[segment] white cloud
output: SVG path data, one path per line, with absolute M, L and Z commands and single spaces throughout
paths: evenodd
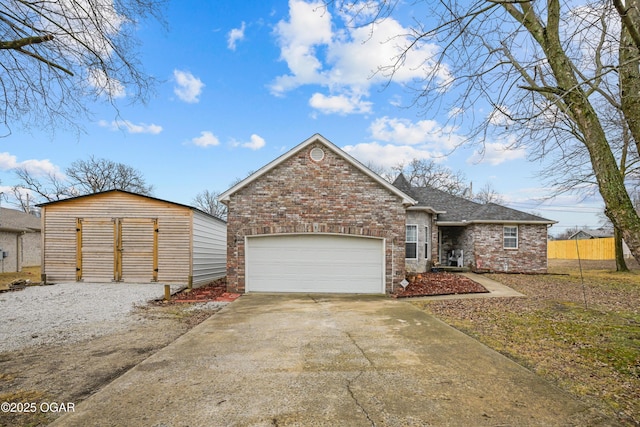
M 257 150 L 265 146 L 266 144 L 265 140 L 263 138 L 256 134 L 252 134 L 249 142 L 241 143 L 241 146 L 253 150 Z
M 420 145 L 433 150 L 442 150 L 449 151 L 459 146 L 464 142 L 464 138 L 456 133 L 456 129 L 448 126 L 442 126 L 437 122 L 433 120 L 422 120 L 414 123 L 410 120 L 401 118 L 391 118 L 386 116 L 375 120 L 369 128 L 373 138 L 380 140 L 399 144 Z
M 281 59 L 287 63 L 292 75 L 278 76 L 271 87 L 273 94 L 280 95 L 287 91 L 304 84 L 318 83 L 325 79 L 321 75 L 322 63 L 316 56 L 316 47 L 330 44 L 332 39 L 331 22 L 331 16 L 324 7 L 322 2 L 308 3 L 297 0 L 289 0 L 290 16 L 289 21 L 280 21 L 276 26 L 275 30 L 281 50 Z
M 456 132 L 456 128 L 449 126 L 443 126 L 432 120 L 423 120 L 415 122 L 402 118 L 392 118 L 386 116 L 373 121 L 369 129 L 373 142 L 351 145 L 344 147 L 345 150 L 362 162 L 366 164 L 370 162 L 389 169 L 400 164 L 405 164 L 414 159 L 432 159 L 436 161 L 443 160 L 444 156 L 463 144 L 466 140 Z
M 327 88 L 332 92 L 328 99 L 344 96 L 350 99 L 368 96 L 371 85 L 387 81 L 392 73 L 390 67 L 412 41 L 407 35 L 412 32 L 390 17 L 374 25 L 353 25 L 352 16 L 340 15 L 334 18 L 321 1 L 307 2 L 300 0 L 289 0 L 289 18 L 278 23 L 274 31 L 281 51 L 281 59 L 287 63 L 290 73 L 276 77 L 270 86 L 272 94 L 279 96 L 302 85 L 319 85 Z M 447 68 L 439 65 L 433 60 L 439 49 L 437 45 L 419 41 L 402 59 L 401 64 L 393 72 L 393 81 L 402 83 L 424 78 L 427 72 L 434 72 L 443 86 L 452 79 Z M 367 113 L 369 108 L 353 108 L 349 113 Z M 346 115 L 346 110 L 338 107 L 335 112 Z M 324 107 L 326 103 L 317 102 L 311 106 Z M 323 109 L 323 113 L 330 113 L 332 109 Z
M 486 163 L 495 166 L 505 162 L 526 158 L 526 146 L 517 146 L 515 138 L 512 137 L 509 142 L 502 142 L 488 143 L 484 144 L 484 148 L 476 150 L 473 154 L 467 161 L 469 163 L 479 164 L 480 163 Z
M 0 169 L 6 171 L 19 168 L 24 168 L 33 175 L 40 176 L 52 175 L 59 176 L 63 176 L 58 166 L 54 165 L 49 159 L 40 160 L 36 159 L 31 159 L 19 162 L 16 156 L 6 152 L 2 152 L 0 155 Z
M 409 145 L 397 145 L 391 144 L 381 145 L 377 142 L 363 143 L 343 147 L 343 150 L 350 154 L 364 164 L 370 163 L 386 168 L 390 168 L 409 161 L 413 159 L 429 159 L 433 157 L 429 151 L 420 149 Z
M 174 93 L 183 101 L 189 103 L 195 103 L 199 102 L 199 97 L 202 91 L 202 88 L 205 86 L 203 82 L 188 71 L 174 70 L 174 78 L 177 85 L 174 89 Z
M 113 98 L 124 98 L 126 95 L 126 91 L 124 85 L 118 80 L 108 77 L 104 71 L 100 69 L 91 69 L 88 74 L 88 81 L 90 85 L 97 89 L 102 93 L 104 93 Z
M 47 13 L 33 15 L 39 22 L 31 24 L 35 27 L 41 27 L 45 33 L 56 34 L 57 44 L 62 51 L 61 57 L 76 58 L 91 57 L 98 56 L 102 58 L 108 58 L 113 56 L 113 39 L 119 37 L 124 25 L 130 23 L 126 16 L 118 12 L 118 4 L 113 0 L 89 0 L 79 1 L 61 1 L 49 2 L 46 7 Z M 121 81 L 108 77 L 103 68 L 104 65 L 96 62 L 83 69 L 83 81 L 100 95 L 105 95 L 112 98 L 122 98 L 126 96 L 125 88 Z M 25 9 L 16 14 L 28 13 L 28 6 L 23 2 L 12 2 L 14 6 L 18 4 L 25 4 L 17 7 Z M 69 28 L 69 34 L 59 31 L 59 28 Z M 118 70 L 110 70 L 109 75 L 119 75 Z M 76 61 L 76 65 L 80 66 L 82 61 Z
M 329 73 L 331 84 L 343 84 L 367 89 L 372 83 L 386 82 L 390 76 L 390 66 L 397 60 L 411 42 L 405 35 L 410 34 L 410 30 L 404 27 L 396 20 L 388 18 L 375 25 L 367 25 L 362 27 L 350 28 L 345 32 L 337 33 L 335 38 L 328 51 L 327 58 L 332 67 Z M 446 67 L 437 65 L 431 58 L 435 57 L 439 49 L 438 45 L 418 42 L 407 54 L 402 60 L 402 64 L 393 71 L 393 81 L 398 82 L 407 82 L 425 77 L 426 72 L 435 71 L 442 82 L 450 80 L 450 76 Z
M 144 124 L 146 123 L 135 124 L 127 120 L 117 120 L 109 122 L 101 119 L 98 123 L 99 126 L 108 128 L 113 131 L 125 129 L 130 133 L 135 134 L 158 134 L 162 132 L 163 127 L 155 124 Z
M 463 114 L 464 114 L 465 110 L 463 108 L 459 107 L 453 107 L 448 113 L 448 117 L 450 118 L 457 117 Z
M 199 137 L 196 137 L 191 140 L 192 143 L 198 146 L 203 147 L 216 146 L 220 144 L 219 140 L 212 132 L 208 131 L 202 131 Z
M 513 124 L 513 122 L 510 117 L 511 113 L 508 107 L 504 106 L 501 106 L 494 109 L 489 115 L 488 120 L 491 125 L 496 126 L 502 127 L 506 127 Z
M 245 22 L 243 21 L 240 28 L 235 28 L 230 31 L 227 35 L 227 47 L 231 50 L 235 51 L 236 47 L 236 42 L 244 40 L 244 33 L 246 26 Z
M 354 96 L 349 97 L 345 95 L 330 96 L 326 96 L 320 93 L 314 93 L 309 101 L 309 105 L 314 108 L 325 114 L 337 113 L 342 115 L 356 113 L 367 113 L 371 112 L 372 103 L 367 101 L 363 101 L 360 97 Z
M 5 170 L 10 170 L 17 167 L 18 164 L 16 155 L 11 155 L 11 154 L 7 152 L 1 152 L 0 155 L 0 169 Z

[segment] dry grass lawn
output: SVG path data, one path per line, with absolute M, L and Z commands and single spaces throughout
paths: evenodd
M 8 284 L 17 279 L 21 279 L 28 280 L 35 283 L 40 281 L 40 266 L 36 266 L 34 267 L 24 267 L 22 272 L 12 273 L 0 273 L 0 285 Z
M 549 275 L 519 275 L 495 274 L 490 277 L 524 294 L 528 298 L 503 298 L 468 300 L 414 302 L 422 308 L 530 369 L 591 405 L 616 418 L 624 425 L 640 425 L 640 268 L 634 262 L 630 273 L 616 273 L 613 262 L 582 262 L 582 276 L 577 261 L 549 260 Z

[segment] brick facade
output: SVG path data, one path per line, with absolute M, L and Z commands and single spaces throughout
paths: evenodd
M 235 292 L 245 292 L 245 237 L 259 235 L 325 233 L 372 237 L 385 239 L 385 283 L 388 292 L 404 278 L 405 272 L 404 258 L 405 210 L 401 198 L 361 171 L 343 157 L 335 153 L 324 144 L 311 143 L 229 196 L 227 226 L 227 274 L 228 288 Z M 326 155 L 320 162 L 310 159 L 310 152 L 315 147 L 321 148 Z
M 547 273 L 547 224 L 518 224 L 518 249 L 504 249 L 503 232 L 504 224 L 490 224 L 482 223 L 465 226 L 443 226 L 439 228 L 442 237 L 440 242 L 442 257 L 440 261 L 443 265 L 448 265 L 447 254 L 454 250 L 463 250 L 464 266 L 476 271 L 508 272 L 527 273 Z M 424 231 L 421 231 L 425 224 L 431 223 L 431 215 L 424 213 L 412 213 L 408 211 L 407 216 L 407 224 L 419 224 L 418 260 L 406 259 L 406 265 L 407 271 L 423 272 L 429 269 L 432 264 L 424 260 Z M 434 223 L 432 227 L 431 240 L 431 256 L 433 261 L 438 260 L 438 226 Z
M 409 272 L 421 272 L 428 271 L 431 267 L 433 261 L 437 259 L 437 226 L 433 219 L 433 215 L 420 211 L 412 211 L 408 210 L 406 213 L 406 225 L 417 225 L 418 233 L 417 258 L 405 260 L 406 270 Z
M 538 224 L 518 224 L 518 249 L 504 249 L 503 238 L 503 224 L 476 224 L 469 227 L 473 237 L 473 250 L 475 254 L 474 269 L 501 272 L 534 273 L 547 273 L 547 226 Z

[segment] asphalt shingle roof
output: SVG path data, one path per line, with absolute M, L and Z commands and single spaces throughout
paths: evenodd
M 430 207 L 439 213 L 437 222 L 452 222 L 456 223 L 469 222 L 507 221 L 512 222 L 529 222 L 554 223 L 554 221 L 493 203 L 483 204 L 477 203 L 458 196 L 453 195 L 429 186 L 425 187 L 413 187 L 401 173 L 392 184 L 419 202 L 417 207 Z
M 0 208 L 0 228 L 4 228 L 11 229 L 28 231 L 29 230 L 39 231 L 41 228 L 41 221 L 39 217 L 16 210 L 5 208 Z

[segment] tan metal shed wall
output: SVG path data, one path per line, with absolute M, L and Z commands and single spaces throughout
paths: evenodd
M 168 283 L 187 283 L 191 272 L 191 244 L 192 210 L 172 203 L 121 192 L 108 192 L 110 193 L 92 195 L 44 206 L 42 211 L 43 221 L 43 270 L 49 282 L 62 281 L 75 281 L 76 267 L 76 218 L 157 218 L 159 231 L 158 240 L 158 281 Z

